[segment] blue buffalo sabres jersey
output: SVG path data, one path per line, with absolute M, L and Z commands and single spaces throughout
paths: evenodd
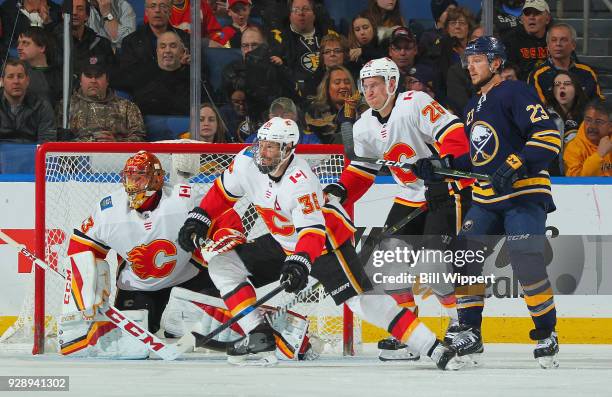
M 523 201 L 539 201 L 550 211 L 554 210 L 551 192 L 551 184 L 547 169 L 550 162 L 560 153 L 560 134 L 555 124 L 549 116 L 533 89 L 522 81 L 503 81 L 484 94 L 480 94 L 471 98 L 466 108 L 466 130 L 470 143 L 471 171 L 492 175 L 511 153 L 519 154 L 523 158 L 527 173 L 515 182 L 511 194 L 500 195 L 495 192 L 490 183 L 480 182 L 473 190 L 473 199 L 477 205 L 483 205 L 493 209 L 505 209 Z

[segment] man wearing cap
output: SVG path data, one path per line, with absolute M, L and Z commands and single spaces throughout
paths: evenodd
M 145 132 L 143 118 L 137 106 L 129 100 L 118 97 L 113 90 L 109 88 L 108 72 L 105 65 L 97 62 L 96 58 L 91 58 L 88 63 L 81 68 L 80 81 L 80 87 L 72 94 L 69 112 L 69 127 L 62 138 L 66 140 L 94 142 L 131 141 L 145 141 Z M 61 121 L 63 107 L 59 105 L 57 117 Z
M 519 80 L 526 81 L 530 72 L 545 62 L 548 56 L 546 37 L 547 28 L 551 20 L 550 10 L 546 0 L 526 0 L 522 10 L 521 19 L 522 24 L 511 30 L 502 38 L 502 42 L 505 44 L 508 61 L 518 65 L 518 76 Z
M 400 73 L 400 80 L 399 85 L 400 87 L 405 85 L 406 76 L 409 75 L 416 63 L 416 59 L 418 51 L 417 46 L 416 39 L 413 33 L 406 27 L 398 27 L 393 30 L 390 39 L 390 43 L 388 51 L 389 57 L 395 62 L 399 69 Z
M 406 91 L 421 91 L 426 93 L 435 100 L 436 96 L 434 89 L 435 73 L 433 69 L 424 64 L 420 64 L 414 66 L 411 70 L 409 75 L 406 76 L 405 83 Z

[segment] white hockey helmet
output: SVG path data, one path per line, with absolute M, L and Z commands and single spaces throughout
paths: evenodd
M 256 164 L 262 173 L 267 174 L 274 171 L 285 161 L 290 157 L 299 141 L 299 129 L 295 121 L 278 117 L 274 117 L 260 127 L 257 133 L 257 139 L 254 146 L 254 157 Z M 260 142 L 274 142 L 279 144 L 280 153 L 278 157 L 272 160 L 270 164 L 263 164 L 268 160 L 261 157 L 260 146 Z
M 383 77 L 388 97 L 384 104 L 381 108 L 372 110 L 378 111 L 385 107 L 390 100 L 392 95 L 398 90 L 400 74 L 398 67 L 394 61 L 387 57 L 383 57 L 369 61 L 364 65 L 360 71 L 359 82 L 359 90 L 365 97 L 365 92 L 363 88 L 363 80 L 372 77 Z M 393 90 L 391 90 L 391 80 L 395 80 L 395 84 Z

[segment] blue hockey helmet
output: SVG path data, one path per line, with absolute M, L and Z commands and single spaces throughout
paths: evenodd
M 490 64 L 496 57 L 501 59 L 502 63 L 499 69 L 503 68 L 507 58 L 505 47 L 501 41 L 494 37 L 490 36 L 482 36 L 468 43 L 465 49 L 462 60 L 463 60 L 463 67 L 467 69 L 467 57 L 471 55 L 484 54 L 486 55 Z

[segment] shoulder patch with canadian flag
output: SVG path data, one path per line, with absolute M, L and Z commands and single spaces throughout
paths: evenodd
M 188 197 L 188 199 L 191 195 L 191 186 L 189 185 L 179 185 L 179 197 Z

